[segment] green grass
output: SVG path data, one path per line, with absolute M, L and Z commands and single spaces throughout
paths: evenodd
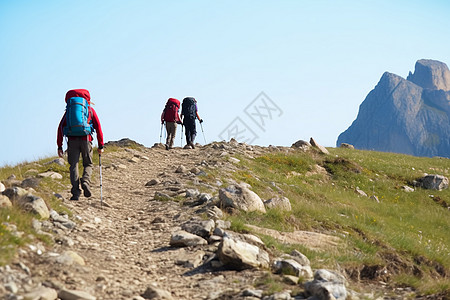
M 14 166 L 6 166 L 0 169 L 0 180 L 8 188 L 8 178 L 13 174 L 17 183 L 29 177 L 36 177 L 37 174 L 49 171 L 53 171 L 62 175 L 64 179 L 58 180 L 47 178 L 41 178 L 38 186 L 34 188 L 33 194 L 42 198 L 46 203 L 48 207 L 56 211 L 60 214 L 65 214 L 72 215 L 72 213 L 53 193 L 70 190 L 70 182 L 69 165 L 61 166 L 55 163 L 47 164 L 57 157 L 47 157 L 34 162 L 24 162 Z M 4 265 L 10 263 L 17 251 L 18 247 L 22 246 L 29 242 L 33 239 L 37 239 L 47 244 L 51 242 L 47 236 L 37 234 L 32 228 L 32 219 L 38 216 L 24 211 L 14 205 L 9 208 L 0 208 L 0 265 Z M 18 232 L 23 232 L 22 236 L 15 236 L 10 225 L 16 226 Z M 97 149 L 94 149 L 93 162 L 97 166 L 99 161 L 97 153 Z M 120 149 L 117 147 L 108 147 L 107 152 L 114 152 Z M 79 169 L 81 175 L 83 167 L 80 159 Z M 95 173 L 92 178 L 95 178 Z
M 298 152 L 286 155 L 282 154 L 267 154 L 254 159 L 246 159 L 241 156 L 240 169 L 233 173 L 235 180 L 249 183 L 254 191 L 264 200 L 280 193 L 270 183 L 275 183 L 291 201 L 292 211 L 288 212 L 269 210 L 267 214 L 243 213 L 233 217 L 233 223 L 247 223 L 283 231 L 302 230 L 318 231 L 342 237 L 346 245 L 337 253 L 308 253 L 313 265 L 333 268 L 337 262 L 343 269 L 351 269 L 363 265 L 374 265 L 385 266 L 393 273 L 391 281 L 400 285 L 405 283 L 398 278 L 410 278 L 409 284 L 424 294 L 440 292 L 450 293 L 450 233 L 450 212 L 444 205 L 450 203 L 450 190 L 437 191 L 419 189 L 409 194 L 400 188 L 427 173 L 443 175 L 449 177 L 450 163 L 449 159 L 415 157 L 398 154 L 335 148 L 329 150 L 331 155 L 321 156 Z M 262 237 L 272 248 L 286 253 L 290 248 L 285 249 L 275 241 Z M 307 173 L 314 170 L 316 164 L 326 169 L 330 176 Z M 369 197 L 363 197 L 354 192 L 356 188 L 365 191 Z M 368 198 L 375 195 L 381 203 Z

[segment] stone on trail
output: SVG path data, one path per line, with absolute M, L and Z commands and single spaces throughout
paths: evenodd
M 183 230 L 180 230 L 173 233 L 170 240 L 170 246 L 175 247 L 183 247 L 194 246 L 205 245 L 209 243 L 203 238 L 199 236 L 190 233 Z
M 85 262 L 83 258 L 77 253 L 73 251 L 67 250 L 69 251 L 66 251 L 56 258 L 56 262 L 57 262 L 64 265 L 72 265 L 75 263 L 79 265 L 84 266 L 85 264 Z
M 181 228 L 185 231 L 204 238 L 208 238 L 213 232 L 215 228 L 215 224 L 214 220 L 191 220 L 181 225 Z
M 295 260 L 293 259 L 289 259 L 279 258 L 274 261 L 272 267 L 274 271 L 274 273 L 281 274 L 292 275 L 298 277 L 303 277 L 309 279 L 313 278 L 313 274 L 312 270 L 310 266 L 303 266 Z
M 142 295 L 145 299 L 165 300 L 172 300 L 174 299 L 171 294 L 171 293 L 165 290 L 153 286 L 149 286 Z
M 145 186 L 149 187 L 147 186 L 152 186 L 157 185 L 161 183 L 158 179 L 153 179 L 149 181 L 145 184 Z
M 230 207 L 238 209 L 245 211 L 258 211 L 266 213 L 266 208 L 265 210 L 264 204 L 260 197 L 255 193 L 246 187 L 239 185 L 232 185 L 224 189 L 225 188 L 219 189 L 219 197 L 222 207 Z
M 73 290 L 63 289 L 58 293 L 58 297 L 62 300 L 96 300 L 96 297 L 91 295 L 88 293 L 83 291 Z
M 23 297 L 24 300 L 28 300 L 28 299 L 32 300 L 36 299 L 43 300 L 54 300 L 58 298 L 58 294 L 57 294 L 56 290 L 44 286 L 40 286 L 35 289 L 31 290 L 31 291 L 26 293 Z
M 185 173 L 187 172 L 187 168 L 185 166 L 181 165 L 176 169 L 175 173 Z
M 269 268 L 269 256 L 267 252 L 259 248 L 258 247 L 242 241 L 236 241 L 229 237 L 225 236 L 220 244 L 218 249 L 217 254 L 221 262 L 226 266 L 239 270 L 254 268 Z

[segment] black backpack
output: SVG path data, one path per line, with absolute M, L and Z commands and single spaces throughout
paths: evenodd
M 196 102 L 195 98 L 191 97 L 187 97 L 183 99 L 182 106 L 182 116 L 183 114 L 185 118 L 194 119 L 196 118 Z

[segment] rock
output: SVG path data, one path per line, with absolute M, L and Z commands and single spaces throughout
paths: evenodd
M 231 222 L 229 221 L 220 220 L 216 220 L 215 222 L 215 226 L 216 228 L 225 229 L 229 229 L 231 226 Z
M 247 289 L 243 290 L 241 294 L 245 297 L 249 297 L 262 298 L 263 292 L 263 290 L 262 290 Z
M 170 240 L 170 246 L 175 247 L 184 247 L 191 246 L 206 245 L 207 241 L 203 238 L 199 236 L 190 233 L 183 230 L 181 230 L 173 233 Z
M 0 208 L 5 207 L 11 207 L 12 205 L 12 203 L 8 197 L 4 195 L 0 194 Z
M 283 282 L 284 282 L 290 285 L 297 285 L 299 281 L 299 277 L 291 275 L 283 275 Z
M 364 197 L 368 197 L 368 195 L 363 191 L 357 187 L 355 188 L 355 192 L 359 195 Z
M 174 299 L 171 294 L 171 293 L 165 290 L 157 288 L 153 286 L 149 286 L 142 295 L 145 299 L 149 299 L 166 300 L 172 300 Z
M 189 198 L 189 197 L 194 198 L 200 195 L 200 192 L 196 189 L 187 189 L 186 192 L 186 197 Z
M 410 73 L 406 79 L 425 89 L 437 90 L 450 91 L 450 72 L 446 64 L 438 61 L 427 59 L 421 59 L 416 62 L 415 66 L 415 70 L 414 74 Z
M 341 143 L 340 148 L 353 149 L 355 149 L 353 145 L 346 143 Z
M 139 163 L 140 161 L 140 159 L 136 157 L 131 157 L 133 158 L 129 159 L 129 162 L 134 163 Z
M 10 281 L 10 282 L 4 284 L 4 286 L 5 290 L 10 292 L 14 294 L 18 292 L 19 289 L 18 288 L 15 282 L 14 281 Z
M 222 207 L 230 207 L 247 211 L 258 211 L 266 213 L 265 209 L 264 204 L 259 196 L 248 188 L 241 186 L 236 186 L 232 185 L 227 188 L 219 190 L 219 197 L 220 201 Z
M 291 204 L 288 198 L 286 197 L 281 197 L 277 196 L 265 201 L 264 202 L 265 207 L 271 209 L 275 208 L 286 211 L 291 211 L 292 209 Z
M 408 186 L 402 186 L 402 189 L 406 192 L 413 192 L 416 191 L 412 188 Z
M 191 220 L 181 225 L 181 228 L 185 231 L 196 235 L 202 237 L 206 239 L 207 238 L 211 235 L 215 228 L 215 224 L 214 220 Z
M 310 266 L 310 260 L 302 253 L 297 250 L 293 250 L 290 254 L 291 257 L 303 266 Z
M 329 151 L 324 147 L 319 144 L 311 137 L 310 140 L 310 144 L 314 147 L 318 149 L 321 153 L 325 154 L 329 154 Z
M 280 259 L 276 259 L 273 263 L 272 268 L 276 274 L 280 274 L 291 275 L 298 277 L 302 277 L 308 279 L 313 278 L 313 273 L 310 266 L 303 266 L 295 260 L 293 259 L 288 259 L 278 258 Z
M 22 181 L 21 186 L 23 188 L 37 188 L 39 186 L 40 182 L 41 181 L 37 178 L 31 177 L 32 178 L 28 178 Z
M 236 241 L 229 237 L 225 236 L 220 244 L 218 249 L 217 254 L 221 262 L 226 266 L 228 266 L 234 269 L 240 270 L 252 268 L 269 268 L 269 257 L 268 253 L 258 247 L 245 242 L 240 241 Z
M 135 141 L 128 138 L 122 138 L 121 140 L 117 141 L 109 141 L 103 146 L 108 147 L 118 147 L 127 148 L 139 146 L 139 147 L 143 147 L 143 145 L 136 142 Z
M 352 143 L 355 148 L 387 152 L 403 153 L 411 155 L 432 157 L 437 156 L 450 157 L 450 141 L 449 137 L 450 127 L 449 119 L 450 111 L 450 72 L 444 63 L 432 60 L 420 60 L 416 62 L 414 74 L 410 74 L 406 79 L 388 72 L 384 73 L 376 86 L 366 97 L 360 106 L 357 118 L 348 129 L 339 135 L 336 145 L 344 143 Z
M 44 178 L 58 179 L 62 179 L 64 177 L 60 174 L 52 171 L 48 171 L 48 172 L 41 173 L 36 176 L 38 176 Z
M 440 191 L 444 189 L 447 189 L 449 185 L 449 180 L 447 177 L 440 175 L 433 175 L 429 174 L 417 180 L 422 188 L 427 189 L 437 190 Z
M 168 195 L 164 193 L 157 191 L 156 193 L 155 191 L 154 198 L 156 200 L 170 200 L 173 198 Z
M 75 228 L 76 224 L 76 223 L 70 220 L 66 217 L 60 216 L 56 211 L 52 210 L 50 210 L 50 216 L 54 222 L 58 222 L 59 223 L 63 226 L 68 229 L 72 229 Z
M 290 294 L 290 291 L 285 291 L 281 292 L 277 292 L 272 295 L 261 298 L 264 300 L 289 300 L 293 299 Z
M 185 166 L 181 165 L 176 169 L 175 173 L 185 173 L 187 172 L 187 168 Z
M 56 262 L 60 264 L 67 265 L 69 266 L 74 264 L 75 263 L 79 265 L 84 266 L 85 264 L 85 262 L 83 258 L 77 253 L 73 251 L 68 250 L 68 251 L 63 252 L 61 255 L 56 258 Z
M 4 184 L 1 182 L 0 183 L 0 192 L 1 194 L 4 190 L 5 192 L 5 188 L 6 189 Z
M 12 203 L 15 203 L 23 209 L 39 215 L 41 218 L 45 219 L 49 218 L 49 211 L 47 206 L 43 199 L 39 197 L 33 195 L 27 191 L 23 189 L 18 187 L 13 187 L 15 188 L 10 188 L 6 189 L 3 193 L 4 195 L 8 196 Z
M 153 179 L 151 180 L 144 185 L 146 186 L 152 186 L 157 185 L 161 183 L 158 179 Z
M 96 300 L 96 297 L 89 294 L 89 293 L 82 291 L 72 290 L 64 289 L 60 291 L 59 290 L 58 297 L 62 300 Z
M 240 160 L 238 159 L 233 157 L 229 157 L 228 160 L 233 163 L 236 164 L 240 162 Z
M 223 217 L 223 213 L 221 209 L 216 206 L 213 206 L 206 211 L 207 216 L 215 220 L 224 218 Z
M 45 163 L 45 165 L 56 164 L 61 166 L 65 166 L 66 163 L 64 159 L 59 157 L 60 158 L 57 158 L 49 162 Z
M 312 296 L 319 300 L 330 300 L 328 299 L 345 300 L 347 297 L 347 291 L 345 285 L 346 281 L 344 277 L 334 272 L 322 269 L 320 269 L 315 272 L 313 281 L 307 282 L 303 285 L 307 294 Z
M 58 298 L 58 294 L 57 293 L 54 289 L 42 286 L 39 287 L 25 294 L 23 299 L 26 300 L 32 300 L 36 299 L 43 300 L 54 300 Z
M 177 256 L 177 259 L 175 263 L 175 264 L 180 265 L 181 265 L 186 268 L 196 268 L 200 265 L 202 264 L 205 253 L 206 252 L 202 251 L 189 252 L 183 249 L 182 250 Z
M 200 173 L 201 171 L 199 168 L 195 167 L 191 169 L 190 172 L 196 175 Z
M 298 140 L 297 142 L 293 143 L 291 147 L 294 148 L 298 148 L 305 151 L 309 150 L 312 147 L 310 143 L 306 141 L 302 140 Z

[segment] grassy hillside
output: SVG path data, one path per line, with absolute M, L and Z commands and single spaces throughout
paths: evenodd
M 299 151 L 291 154 L 277 153 L 267 154 L 254 159 L 240 157 L 240 170 L 234 174 L 236 180 L 243 181 L 251 184 L 254 191 L 265 200 L 281 192 L 291 200 L 292 212 L 283 212 L 276 210 L 269 210 L 267 214 L 242 213 L 231 217 L 235 224 L 252 224 L 284 231 L 301 230 L 319 231 L 342 237 L 344 242 L 338 252 L 302 250 L 311 259 L 313 267 L 342 268 L 351 278 L 412 287 L 424 294 L 441 293 L 450 294 L 450 190 L 438 191 L 418 188 L 413 192 L 405 192 L 401 186 L 410 185 L 416 179 L 422 177 L 426 173 L 450 176 L 450 160 L 439 158 L 421 158 L 398 154 L 363 151 L 336 148 L 330 149 L 331 155 L 310 154 Z M 280 245 L 268 237 L 264 240 L 276 248 L 286 251 L 291 250 L 285 245 Z M 356 189 L 364 191 L 368 197 L 355 193 Z
M 406 192 L 402 187 L 408 185 L 425 173 L 442 175 L 450 177 L 450 160 L 437 158 L 421 158 L 397 154 L 334 148 L 329 150 L 331 154 L 325 155 L 314 152 L 290 151 L 269 151 L 257 157 L 236 156 L 240 161 L 235 172 L 217 169 L 208 170 L 204 180 L 215 181 L 232 177 L 238 182 L 243 181 L 250 184 L 253 190 L 264 200 L 276 195 L 283 195 L 290 199 L 292 210 L 288 212 L 270 208 L 266 214 L 240 212 L 228 216 L 235 230 L 247 231 L 245 223 L 283 231 L 305 230 L 321 232 L 340 237 L 342 242 L 337 249 L 312 250 L 301 245 L 291 245 L 281 244 L 269 236 L 260 235 L 268 247 L 275 252 L 290 252 L 293 248 L 302 251 L 311 261 L 313 268 L 323 268 L 338 269 L 356 282 L 365 282 L 395 286 L 413 287 L 419 294 L 441 294 L 450 296 L 450 190 L 435 191 L 418 188 L 412 192 Z M 56 171 L 64 176 L 60 182 L 44 178 L 36 189 L 36 195 L 40 196 L 56 211 L 71 214 L 52 193 L 67 189 L 69 182 L 68 166 L 47 163 L 53 159 L 49 158 L 39 161 L 0 169 L 0 181 L 5 182 L 13 173 L 18 181 L 45 171 Z M 10 262 L 18 247 L 33 239 L 49 242 L 45 236 L 36 235 L 30 226 L 33 216 L 14 208 L 0 208 L 0 266 Z M 25 233 L 18 237 L 8 228 L 12 223 L 17 227 L 17 231 Z M 367 197 L 356 193 L 357 189 L 364 191 Z

